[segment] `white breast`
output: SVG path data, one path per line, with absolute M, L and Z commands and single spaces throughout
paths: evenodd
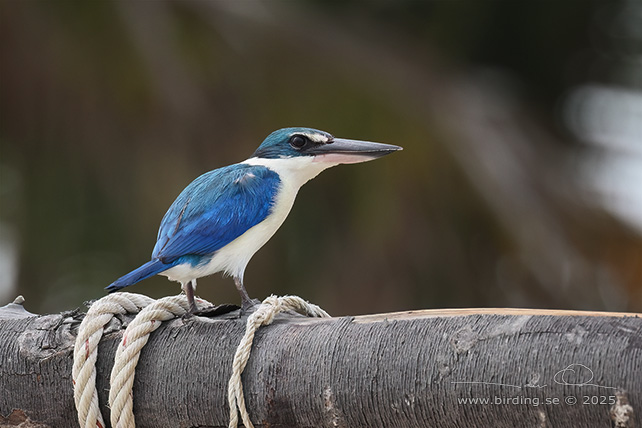
M 299 158 L 277 159 L 266 159 L 252 158 L 242 162 L 251 165 L 259 165 L 264 166 L 276 172 L 281 180 L 280 188 L 276 196 L 272 212 L 265 220 L 246 231 L 245 233 L 216 252 L 208 263 L 194 267 L 188 264 L 178 265 L 162 273 L 170 279 L 184 283 L 194 279 L 213 274 L 221 271 L 242 280 L 245 269 L 250 259 L 274 234 L 283 223 L 290 211 L 300 187 L 333 164 L 314 162 L 312 157 L 301 157 Z

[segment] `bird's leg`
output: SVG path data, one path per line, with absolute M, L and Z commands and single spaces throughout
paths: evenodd
M 189 305 L 189 309 L 188 314 L 192 315 L 196 313 L 197 309 L 195 302 L 194 295 L 194 289 L 196 285 L 196 281 L 195 279 L 183 284 L 183 288 L 186 294 Z
M 235 285 L 241 296 L 242 304 L 241 311 L 244 312 L 254 305 L 254 304 L 246 291 L 241 278 L 235 276 L 234 279 Z

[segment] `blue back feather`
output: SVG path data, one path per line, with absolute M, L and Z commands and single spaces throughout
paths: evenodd
M 240 236 L 252 227 L 264 220 L 270 213 L 274 204 L 274 200 L 280 186 L 279 175 L 266 167 L 243 164 L 235 164 L 203 174 L 186 187 L 169 209 L 162 220 L 152 258 L 160 260 L 164 263 L 171 263 L 182 256 L 193 255 L 205 256 L 210 255 Z

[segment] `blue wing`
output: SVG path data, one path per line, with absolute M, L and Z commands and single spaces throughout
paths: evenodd
M 160 260 L 164 263 L 171 263 L 181 256 L 198 255 L 203 256 L 211 254 L 223 247 L 265 219 L 271 212 L 280 184 L 279 175 L 268 168 L 243 164 L 236 164 L 203 174 L 187 186 L 172 205 L 162 220 L 152 258 Z

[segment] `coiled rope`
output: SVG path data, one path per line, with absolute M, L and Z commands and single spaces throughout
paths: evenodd
M 128 325 L 118 346 L 110 379 L 109 405 L 111 409 L 111 426 L 117 428 L 135 428 L 135 422 L 133 412 L 133 383 L 135 370 L 141 350 L 148 340 L 150 334 L 160 326 L 161 322 L 185 315 L 190 308 L 185 295 L 172 296 L 157 300 L 138 294 L 121 292 L 106 296 L 93 303 L 80 325 L 74 348 L 74 361 L 72 373 L 74 388 L 74 397 L 78 414 L 78 421 L 82 428 L 104 428 L 105 424 L 101 414 L 95 385 L 96 373 L 97 348 L 103 333 L 104 328 L 115 315 L 138 313 L 132 322 Z M 240 414 L 245 428 L 253 428 L 245 403 L 241 375 L 249 359 L 255 333 L 261 326 L 271 324 L 277 314 L 286 311 L 293 311 L 309 317 L 330 317 L 321 308 L 296 296 L 287 296 L 279 297 L 272 295 L 265 299 L 247 319 L 245 333 L 236 351 L 232 364 L 232 374 L 228 384 L 228 402 L 230 410 L 229 428 L 237 428 Z M 197 309 L 201 310 L 212 306 L 208 301 L 196 299 Z
M 237 348 L 232 365 L 232 374 L 228 384 L 228 402 L 230 410 L 230 417 L 229 428 L 236 428 L 238 424 L 238 416 L 239 412 L 245 428 L 254 428 L 246 408 L 243 391 L 241 375 L 249 359 L 254 336 L 259 327 L 271 324 L 278 313 L 288 310 L 310 317 L 329 317 L 329 314 L 318 306 L 310 303 L 297 296 L 287 296 L 279 297 L 272 295 L 265 299 L 257 309 L 248 317 L 245 334 Z
M 116 315 L 121 314 L 136 313 L 154 300 L 144 295 L 123 292 L 105 296 L 92 304 L 80 325 L 74 348 L 74 362 L 72 372 L 72 376 L 74 388 L 74 398 L 78 415 L 78 420 L 81 428 L 104 428 L 105 424 L 100 411 L 97 392 L 95 387 L 96 379 L 96 365 L 98 344 L 102 338 L 104 326 Z

